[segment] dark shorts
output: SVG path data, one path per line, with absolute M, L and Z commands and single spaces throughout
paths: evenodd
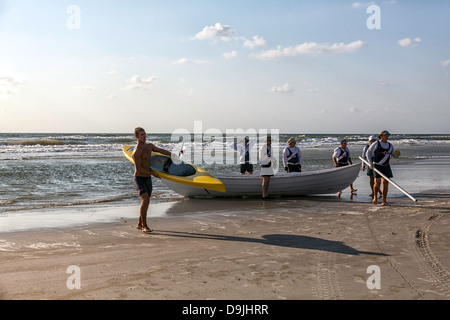
M 141 196 L 145 193 L 149 193 L 148 194 L 150 198 L 152 191 L 152 182 L 151 177 L 146 177 L 134 176 L 134 182 L 136 189 L 138 192 L 139 196 Z
M 240 170 L 241 174 L 242 174 L 246 172 L 253 172 L 253 165 L 250 163 L 246 163 L 244 164 L 240 164 Z
M 301 172 L 301 165 L 299 164 L 291 165 L 293 164 L 288 164 L 288 172 Z
M 374 176 L 374 172 L 373 169 L 372 169 L 369 167 L 367 167 L 367 174 L 366 172 L 367 176 Z
M 384 166 L 379 165 L 375 165 L 375 168 L 385 175 L 386 177 L 391 178 L 393 177 L 392 171 L 390 165 Z M 382 178 L 382 176 L 376 172 L 374 171 L 375 178 Z

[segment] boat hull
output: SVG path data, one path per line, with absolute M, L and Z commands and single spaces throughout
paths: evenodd
M 270 181 L 269 188 L 269 194 L 272 196 L 294 196 L 335 193 L 349 187 L 356 179 L 360 171 L 360 163 L 343 167 L 306 172 L 296 173 L 284 173 L 273 176 Z M 262 195 L 262 176 L 256 174 L 252 175 L 215 175 L 225 186 L 226 192 L 224 193 L 180 184 L 172 181 L 164 180 L 167 186 L 178 194 L 188 197 L 240 197 L 245 196 L 249 197 Z

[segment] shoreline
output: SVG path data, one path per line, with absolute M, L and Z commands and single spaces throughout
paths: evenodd
M 54 228 L 24 232 L 0 233 L 0 299 L 69 299 L 234 300 L 294 300 L 313 299 L 322 300 L 345 299 L 381 300 L 386 299 L 450 299 L 450 236 L 447 231 L 449 226 L 450 190 L 443 189 L 418 195 L 419 202 L 415 204 L 405 197 L 394 198 L 392 207 L 375 206 L 362 200 L 338 199 L 334 197 L 306 197 L 299 199 L 275 199 L 271 201 L 187 199 L 165 207 L 164 215 L 149 215 L 148 222 L 155 231 L 149 235 L 135 229 L 138 211 L 135 218 L 124 218 L 119 221 L 64 228 Z M 70 290 L 67 286 L 68 277 L 67 268 L 74 265 L 81 269 L 81 288 Z M 367 282 L 371 275 L 367 270 L 371 266 L 379 266 L 381 289 L 368 289 Z

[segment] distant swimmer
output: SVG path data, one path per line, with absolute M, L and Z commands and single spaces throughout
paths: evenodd
M 250 140 L 248 136 L 246 136 L 243 143 L 238 144 L 237 142 L 234 143 L 230 146 L 239 153 L 240 157 L 240 171 L 241 175 L 245 175 L 246 171 L 249 175 L 253 174 L 253 165 L 250 158 L 250 152 L 256 142 L 256 139 L 251 139 Z
M 135 165 L 134 182 L 135 186 L 141 199 L 140 215 L 138 220 L 137 229 L 147 233 L 154 231 L 148 227 L 146 218 L 152 192 L 152 182 L 151 177 L 152 175 L 159 179 L 158 174 L 150 169 L 150 159 L 153 152 L 158 152 L 170 156 L 171 152 L 157 147 L 151 143 L 146 143 L 146 133 L 144 129 L 140 127 L 137 127 L 134 132 L 137 142 L 135 149 L 132 156 Z
M 286 172 L 301 172 L 301 161 L 302 157 L 300 149 L 296 146 L 296 141 L 292 138 L 291 138 L 287 141 L 288 145 L 289 146 L 285 148 L 283 152 L 283 164 Z
M 334 163 L 336 167 L 340 167 L 347 166 L 352 163 L 352 161 L 350 151 L 347 146 L 347 142 L 345 139 L 340 142 L 340 146 L 335 149 L 332 158 Z M 356 192 L 357 190 L 358 189 L 354 189 L 352 183 L 350 186 L 351 192 L 352 194 Z M 342 191 L 339 191 L 338 194 L 339 198 L 342 194 Z
M 378 138 L 379 140 L 374 143 L 368 148 L 367 155 L 368 162 L 375 166 L 375 168 L 385 175 L 388 178 L 392 178 L 393 176 L 389 161 L 392 156 L 395 156 L 394 148 L 392 144 L 388 142 L 390 134 L 387 130 L 379 132 Z M 379 174 L 375 171 L 375 180 L 373 194 L 373 204 L 377 206 L 378 198 L 378 194 L 380 190 L 381 184 L 381 179 L 383 184 L 382 193 L 382 206 L 391 206 L 386 202 L 388 191 L 389 181 L 385 179 Z

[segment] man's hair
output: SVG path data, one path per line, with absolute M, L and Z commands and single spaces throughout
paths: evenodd
M 141 127 L 136 127 L 134 130 L 134 134 L 137 139 L 141 131 L 146 131 Z

